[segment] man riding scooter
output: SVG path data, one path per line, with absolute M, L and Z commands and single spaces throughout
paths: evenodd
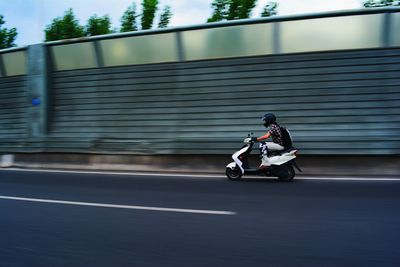
M 272 142 L 264 142 L 260 143 L 260 148 L 262 155 L 262 162 L 259 168 L 264 169 L 268 168 L 271 164 L 268 157 L 268 153 L 274 151 L 282 151 L 290 148 L 292 145 L 291 139 L 287 130 L 279 125 L 276 121 L 276 116 L 272 113 L 267 113 L 262 117 L 263 125 L 270 130 L 264 135 L 258 138 L 254 137 L 251 138 L 252 141 L 262 141 L 272 137 Z
M 287 129 L 278 125 L 275 115 L 271 113 L 267 113 L 262 117 L 265 128 L 269 128 L 269 131 L 264 135 L 258 138 L 254 137 L 250 137 L 250 133 L 243 141 L 245 145 L 235 152 L 232 156 L 233 161 L 228 164 L 225 171 L 228 179 L 233 180 L 240 180 L 243 175 L 254 175 L 272 177 L 277 177 L 283 181 L 291 181 L 295 176 L 295 171 L 293 167 L 296 167 L 298 171 L 301 171 L 295 162 L 297 151 L 298 150 L 292 147 L 292 140 L 290 134 Z M 253 169 L 249 166 L 248 158 L 252 150 L 253 144 L 257 141 L 262 141 L 272 136 L 272 142 L 261 142 L 260 147 L 262 158 L 262 162 L 259 168 Z

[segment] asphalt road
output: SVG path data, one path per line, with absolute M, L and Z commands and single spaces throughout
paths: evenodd
M 0 178 L 0 266 L 12 267 L 25 266 L 139 266 L 251 266 L 400 266 L 400 181 L 360 181 L 296 180 L 291 183 L 282 183 L 271 179 L 234 182 L 219 178 L 208 178 L 126 175 L 31 172 L 1 170 Z

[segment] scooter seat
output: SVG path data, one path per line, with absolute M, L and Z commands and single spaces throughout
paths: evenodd
M 292 147 L 281 151 L 268 151 L 268 156 L 276 156 L 281 155 L 285 153 L 289 152 L 293 150 L 294 150 L 296 149 Z

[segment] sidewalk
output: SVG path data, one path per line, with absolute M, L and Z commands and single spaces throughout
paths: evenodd
M 41 153 L 39 154 L 16 154 L 12 156 L 2 156 L 1 164 L 2 168 L 9 167 L 40 169 L 76 170 L 99 171 L 134 172 L 197 174 L 225 175 L 225 167 L 231 160 L 229 155 L 114 155 L 82 154 L 63 154 Z M 400 156 L 318 156 L 304 155 L 297 158 L 297 163 L 303 171 L 302 173 L 297 172 L 297 176 L 344 176 L 351 177 L 355 176 L 388 177 L 400 177 Z M 251 166 L 257 166 L 259 160 L 256 156 L 250 159 Z

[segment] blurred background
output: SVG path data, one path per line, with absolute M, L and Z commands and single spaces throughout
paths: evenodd
M 357 162 L 360 168 L 373 165 L 380 173 L 382 164 L 391 163 L 388 174 L 398 174 L 397 162 L 400 149 L 400 75 L 400 10 L 396 1 L 364 2 L 366 8 L 341 11 L 296 15 L 280 15 L 278 3 L 268 3 L 240 9 L 218 0 L 208 4 L 209 13 L 203 24 L 170 27 L 173 9 L 166 4 L 156 23 L 154 11 L 150 26 L 144 19 L 152 1 L 143 1 L 141 9 L 134 3 L 124 13 L 127 30 L 122 32 L 124 19 L 119 30 L 108 25 L 106 33 L 100 29 L 107 17 L 93 17 L 93 25 L 79 26 L 72 8 L 46 26 L 44 42 L 0 50 L 0 153 L 16 154 L 21 160 L 51 158 L 55 155 L 79 155 L 79 160 L 97 155 L 124 155 L 125 159 L 115 158 L 111 161 L 141 162 L 155 164 L 163 162 L 187 163 L 212 161 L 211 166 L 221 159 L 229 160 L 230 155 L 239 148 L 244 137 L 251 132 L 260 135 L 265 133 L 260 117 L 267 112 L 275 112 L 279 123 L 289 129 L 306 165 L 315 160 L 319 165 L 335 168 L 335 161 L 339 156 L 348 161 L 347 171 Z M 76 27 L 72 36 L 67 36 L 62 26 L 69 22 Z M 252 15 L 255 7 L 263 12 L 259 16 Z M 219 162 L 216 166 L 224 166 L 225 162 Z M 131 155 L 134 159 L 126 160 Z

